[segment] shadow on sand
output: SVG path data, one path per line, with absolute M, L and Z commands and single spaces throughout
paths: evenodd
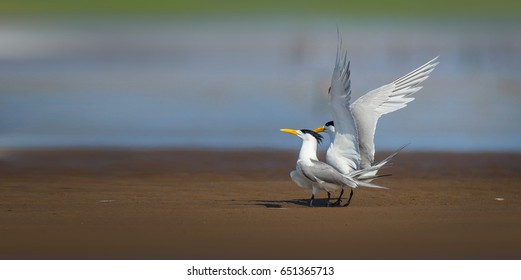
M 291 199 L 287 200 L 255 200 L 241 201 L 240 204 L 243 205 L 254 205 L 263 206 L 267 208 L 277 209 L 278 208 L 285 208 L 285 205 L 289 204 L 304 207 L 309 207 L 309 199 Z M 327 198 L 316 198 L 313 202 L 313 207 L 327 207 Z

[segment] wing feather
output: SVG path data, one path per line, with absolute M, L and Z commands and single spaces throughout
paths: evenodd
M 331 166 L 325 163 L 320 161 L 312 160 L 313 165 L 309 166 L 305 165 L 301 165 L 301 169 L 304 175 L 308 178 L 312 178 L 311 180 L 318 183 L 323 182 L 334 184 L 341 186 L 346 184 L 344 177 L 335 169 Z
M 351 96 L 350 63 L 347 59 L 347 52 L 342 49 L 342 41 L 339 34 L 339 42 L 337 47 L 336 62 L 331 81 L 331 87 L 329 95 L 330 102 L 329 102 L 335 127 L 335 138 L 329 149 L 326 161 L 342 173 L 346 174 L 351 171 L 358 169 L 360 162 L 358 135 L 355 122 L 350 107 Z
M 437 62 L 438 57 L 435 58 L 409 73 L 386 85 L 382 86 L 367 93 L 359 98 L 351 105 L 351 111 L 358 130 L 360 158 L 360 164 L 361 168 L 368 168 L 374 161 L 374 155 L 375 151 L 374 142 L 374 136 L 378 120 L 382 115 L 393 112 L 405 107 L 415 98 L 410 96 L 422 88 L 419 84 L 426 80 L 439 62 Z

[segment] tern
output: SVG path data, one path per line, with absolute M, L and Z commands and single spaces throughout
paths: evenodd
M 323 138 L 320 134 L 314 131 L 306 129 L 294 130 L 296 129 L 281 129 L 280 131 L 296 135 L 302 139 L 302 143 L 296 165 L 296 169 L 290 173 L 291 177 L 296 184 L 303 188 L 312 188 L 312 195 L 310 199 L 309 206 L 313 206 L 313 201 L 316 194 L 320 191 L 325 191 L 328 195 L 328 207 L 331 192 L 348 187 L 353 189 L 359 186 L 385 189 L 387 188 L 366 182 L 360 181 L 356 178 L 363 176 L 367 176 L 367 172 L 372 172 L 374 168 L 380 168 L 381 166 L 372 167 L 365 170 L 359 170 L 347 175 L 341 173 L 330 165 L 326 163 L 319 161 L 317 157 L 317 147 Z M 384 162 L 382 166 L 386 164 Z
M 422 88 L 421 83 L 427 79 L 438 63 L 436 57 L 414 70 L 390 83 L 370 91 L 351 104 L 350 63 L 347 59 L 347 51 L 341 51 L 343 41 L 339 40 L 335 66 L 330 87 L 328 93 L 333 120 L 314 130 L 316 132 L 325 132 L 329 135 L 331 143 L 326 152 L 326 163 L 332 166 L 343 174 L 348 174 L 356 170 L 361 170 L 369 168 L 373 165 L 375 151 L 374 138 L 377 122 L 382 115 L 393 112 L 407 106 L 415 98 L 411 96 Z M 372 172 L 366 173 L 368 178 L 376 176 L 378 170 L 374 168 Z M 343 193 L 343 188 L 340 195 L 335 204 L 339 204 Z M 354 192 L 351 190 L 350 201 Z

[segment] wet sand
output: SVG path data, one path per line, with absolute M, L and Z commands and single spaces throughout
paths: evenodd
M 299 188 L 290 180 L 288 173 L 294 166 L 297 151 L 103 150 L 33 150 L 29 151 L 0 151 L 0 259 L 521 259 L 521 154 L 474 153 L 470 154 L 436 153 L 401 153 L 385 172 L 394 175 L 378 180 L 379 184 L 387 186 L 391 190 L 357 189 L 351 204 L 348 208 L 325 208 L 325 193 L 320 193 L 316 208 L 306 207 L 310 192 Z M 387 153 L 380 153 L 376 158 L 382 159 Z

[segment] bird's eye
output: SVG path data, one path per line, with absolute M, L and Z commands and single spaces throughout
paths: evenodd
M 329 95 L 331 91 L 331 87 L 329 87 L 328 92 Z

